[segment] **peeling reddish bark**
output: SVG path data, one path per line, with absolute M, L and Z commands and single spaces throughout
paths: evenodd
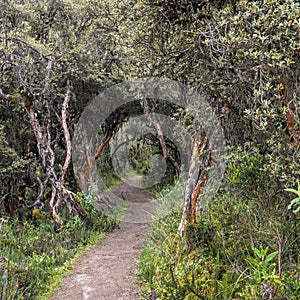
M 65 141 L 66 141 L 66 155 L 64 164 L 61 171 L 60 177 L 60 181 L 63 185 L 64 184 L 65 178 L 66 173 L 69 167 L 71 160 L 72 147 L 70 134 L 68 129 L 67 120 L 67 112 L 69 103 L 71 96 L 71 92 L 70 87 L 68 87 L 64 100 L 62 107 L 61 114 L 61 121 L 63 129 Z
M 210 165 L 211 157 L 210 153 L 209 153 L 205 163 L 205 167 L 202 174 L 197 183 L 192 193 L 191 198 L 192 206 L 191 204 L 192 223 L 195 224 L 196 224 L 197 211 L 197 206 L 198 198 L 200 194 L 202 189 L 204 186 L 207 179 L 208 171 Z
M 178 230 L 185 235 L 185 231 L 187 224 L 196 224 L 197 207 L 198 199 L 202 189 L 204 186 L 207 179 L 208 171 L 210 165 L 211 159 L 211 153 L 208 147 L 208 143 L 207 138 L 200 137 L 200 139 L 194 142 L 193 150 L 190 161 L 188 180 L 186 186 L 184 198 L 184 207 L 182 216 L 180 224 Z M 208 153 L 203 163 L 201 161 L 201 157 L 206 149 Z
M 285 112 L 285 115 L 287 123 L 287 128 L 290 139 L 291 142 L 296 144 L 296 146 L 300 146 L 300 125 L 297 121 L 295 115 L 296 117 L 297 110 L 294 102 L 289 92 L 288 83 L 288 81 L 286 77 L 281 77 L 276 81 L 280 84 L 279 89 Z
M 109 142 L 112 137 L 112 134 L 108 129 L 105 134 L 101 144 L 98 148 L 94 156 L 93 155 L 93 160 L 97 160 L 100 156 L 102 152 L 105 147 Z
M 85 136 L 85 146 L 84 153 L 82 153 L 82 161 L 80 170 L 79 175 L 80 184 L 81 188 L 84 192 L 88 192 L 88 188 L 86 182 L 94 182 L 93 169 L 93 165 L 95 162 L 101 155 L 104 149 L 107 145 L 112 137 L 112 133 L 108 130 L 107 130 L 104 136 L 102 141 L 94 155 L 91 154 L 91 150 L 89 146 L 89 144 Z

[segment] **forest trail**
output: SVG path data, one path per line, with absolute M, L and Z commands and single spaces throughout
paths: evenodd
M 150 215 L 155 212 L 155 204 L 150 200 L 154 197 L 146 190 L 139 187 L 140 176 L 136 176 L 119 185 L 113 191 L 116 195 L 125 197 L 131 200 L 132 208 L 132 213 L 126 220 L 126 222 L 121 222 L 120 227 L 112 232 L 97 245 L 86 252 L 84 256 L 76 263 L 73 269 L 67 277 L 63 280 L 61 287 L 49 300 L 104 300 L 108 299 L 113 300 L 134 300 L 139 299 L 138 293 L 139 287 L 137 283 L 135 274 L 137 269 L 135 261 L 139 256 L 142 250 L 146 233 L 149 228 L 145 221 L 150 218 L 145 218 L 145 214 Z

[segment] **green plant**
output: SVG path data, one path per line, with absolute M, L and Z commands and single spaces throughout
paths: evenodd
M 285 189 L 285 191 L 287 191 L 293 193 L 297 195 L 297 197 L 293 199 L 290 203 L 288 207 L 288 209 L 292 209 L 294 205 L 299 207 L 292 211 L 295 213 L 296 213 L 300 211 L 300 181 L 298 181 L 298 190 L 290 188 Z
M 259 249 L 253 246 L 252 245 L 252 249 L 256 257 L 248 257 L 247 260 L 250 263 L 252 271 L 253 271 L 256 282 L 260 285 L 262 282 L 267 281 L 271 278 L 273 279 L 277 279 L 280 277 L 275 275 L 276 270 L 275 263 L 272 263 L 272 260 L 278 255 L 278 251 L 275 251 L 269 254 L 267 254 L 269 251 L 269 247 Z M 276 282 L 280 283 L 281 282 L 277 280 Z
M 235 299 L 254 300 L 261 299 L 271 293 L 274 299 L 298 299 L 299 289 L 299 274 L 294 270 L 299 270 L 299 223 L 297 219 L 281 218 L 286 209 L 284 193 L 274 193 L 273 186 L 269 182 L 270 171 L 274 166 L 268 166 L 266 158 L 257 148 L 251 148 L 246 152 L 242 149 L 230 154 L 229 166 L 226 175 L 228 180 L 224 181 L 219 192 L 211 203 L 206 216 L 199 217 L 198 224 L 187 226 L 189 240 L 187 246 L 181 236 L 176 233 L 181 213 L 180 206 L 172 205 L 173 210 L 165 210 L 169 203 L 175 203 L 182 193 L 168 193 L 171 187 L 166 188 L 160 195 L 159 203 L 163 204 L 161 210 L 164 212 L 161 219 L 157 218 L 152 225 L 147 244 L 139 261 L 139 278 L 142 283 L 144 300 L 152 297 L 162 299 L 209 299 Z M 254 244 L 261 247 L 250 247 Z M 279 251 L 269 251 L 274 249 Z
M 94 244 L 116 225 L 115 221 L 96 211 L 90 201 L 79 195 L 84 206 L 89 214 L 88 218 L 84 220 L 77 217 L 65 217 L 63 227 L 47 219 L 31 220 L 16 220 L 1 219 L 0 228 L 0 275 L 0 293 L 0 298 L 4 300 L 15 299 L 41 299 L 55 287 L 65 272 L 70 269 L 72 258 L 82 252 L 91 245 Z

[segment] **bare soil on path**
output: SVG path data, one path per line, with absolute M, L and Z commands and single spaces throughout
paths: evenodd
M 131 200 L 132 204 L 132 213 L 125 222 L 121 222 L 120 227 L 112 232 L 97 245 L 86 252 L 83 257 L 79 260 L 70 273 L 65 279 L 57 292 L 49 299 L 54 300 L 74 300 L 104 300 L 108 299 L 113 300 L 134 300 L 139 299 L 138 293 L 139 287 L 136 281 L 136 271 L 137 269 L 135 261 L 139 256 L 142 250 L 146 234 L 149 227 L 145 222 L 145 214 L 155 213 L 155 206 L 151 201 L 152 196 L 148 191 L 137 187 L 140 177 L 137 176 L 128 180 L 128 184 L 123 183 L 114 190 L 115 194 Z

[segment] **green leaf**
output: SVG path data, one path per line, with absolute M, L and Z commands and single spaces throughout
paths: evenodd
M 278 255 L 278 251 L 276 251 L 268 255 L 267 256 L 265 260 L 266 263 L 270 262 L 272 259 Z
M 294 193 L 298 195 L 298 191 L 294 189 L 290 188 L 288 188 L 283 190 Z
M 300 210 L 300 204 L 296 210 L 293 210 L 294 213 L 298 213 Z
M 251 257 L 250 257 L 246 260 L 256 267 L 258 267 L 260 264 L 260 262 L 255 259 Z
M 258 257 L 262 257 L 261 251 L 258 249 L 254 247 L 252 247 L 252 249 L 254 252 Z
M 291 201 L 290 205 L 297 204 L 295 203 L 300 203 L 300 197 L 296 198 L 295 198 Z
M 264 249 L 260 251 L 263 253 L 263 257 L 265 257 L 267 254 L 269 250 L 269 247 L 267 247 Z
M 263 276 L 264 279 L 267 280 L 269 279 L 269 275 L 266 269 L 262 269 L 262 272 L 261 272 Z
M 288 207 L 288 209 L 292 209 L 293 205 L 296 204 L 300 204 L 300 197 L 293 199 L 290 203 Z

